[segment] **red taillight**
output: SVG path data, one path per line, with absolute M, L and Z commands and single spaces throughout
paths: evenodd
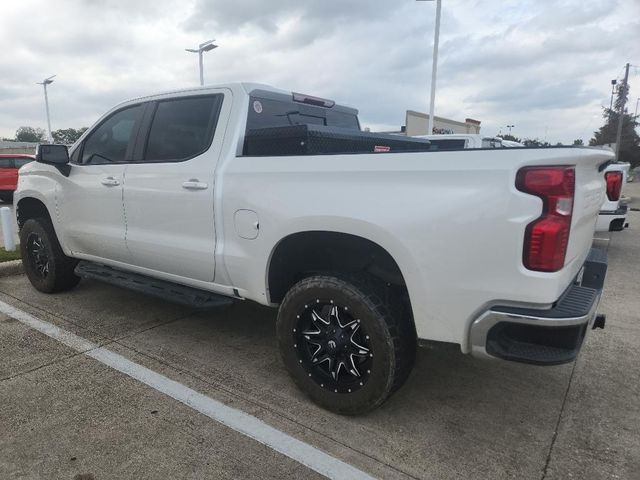
M 619 200 L 621 193 L 622 186 L 623 176 L 622 172 L 616 171 L 611 172 L 607 172 L 605 175 L 606 183 L 606 190 L 607 196 L 609 201 L 615 201 Z
M 518 171 L 516 178 L 516 188 L 520 191 L 540 197 L 543 202 L 543 208 L 542 215 L 527 226 L 525 234 L 523 256 L 524 266 L 528 269 L 537 271 L 552 272 L 560 270 L 564 265 L 571 225 L 575 184 L 575 167 L 559 166 L 547 167 L 525 167 Z

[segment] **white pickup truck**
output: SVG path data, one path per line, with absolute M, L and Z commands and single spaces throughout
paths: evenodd
M 620 231 L 628 226 L 627 219 L 628 206 L 621 204 L 622 193 L 627 180 L 630 167 L 630 163 L 612 163 L 604 170 L 604 174 L 606 186 L 606 194 L 600 210 L 596 226 L 596 232 Z
M 242 298 L 278 308 L 277 335 L 284 363 L 299 387 L 320 405 L 343 414 L 356 414 L 375 408 L 400 387 L 410 373 L 419 339 L 458 344 L 464 354 L 545 365 L 573 361 L 589 328 L 605 324 L 596 312 L 606 271 L 606 255 L 591 248 L 594 226 L 605 191 L 602 170 L 613 154 L 592 148 L 545 148 L 439 151 L 426 140 L 361 132 L 356 111 L 328 100 L 252 84 L 230 84 L 160 94 L 127 101 L 110 110 L 68 150 L 62 145 L 42 145 L 35 161 L 21 168 L 15 197 L 24 269 L 34 287 L 49 294 L 73 288 L 82 277 L 98 279 L 194 306 L 217 307 Z

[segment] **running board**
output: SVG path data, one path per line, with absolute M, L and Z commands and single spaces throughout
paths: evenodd
M 190 287 L 152 278 L 144 275 L 119 270 L 106 266 L 86 261 L 80 261 L 74 270 L 75 274 L 81 277 L 105 282 L 115 286 L 124 288 L 194 308 L 203 309 L 209 309 L 227 306 L 233 303 L 232 298 Z

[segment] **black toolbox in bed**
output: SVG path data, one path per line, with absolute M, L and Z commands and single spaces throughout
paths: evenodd
M 249 130 L 245 136 L 244 147 L 244 156 L 273 156 L 372 153 L 421 152 L 433 149 L 428 140 L 403 136 L 359 131 L 359 130 L 310 124 L 289 126 L 273 127 Z

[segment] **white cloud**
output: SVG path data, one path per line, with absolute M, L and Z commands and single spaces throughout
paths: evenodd
M 212 83 L 249 80 L 327 97 L 360 108 L 362 124 L 382 128 L 398 128 L 404 121 L 405 109 L 426 110 L 428 106 L 434 7 L 434 2 L 367 0 L 269 0 L 156 0 L 152 1 L 82 0 L 44 1 L 26 0 L 5 4 L 0 19 L 0 136 L 11 137 L 20 125 L 45 126 L 42 89 L 34 83 L 51 74 L 58 74 L 49 91 L 53 129 L 87 126 L 115 103 L 141 94 L 193 85 L 197 80 L 197 58 L 183 49 L 215 37 L 221 47 L 205 55 L 205 78 Z M 571 0 L 551 2 L 528 1 L 444 0 L 436 114 L 458 119 L 473 117 L 482 120 L 484 133 L 494 134 L 506 124 L 515 124 L 514 134 L 566 142 L 581 137 L 587 140 L 600 123 L 600 105 L 608 105 L 610 79 L 618 77 L 625 62 L 640 64 L 640 7 L 637 0 L 606 2 Z M 640 82 L 634 69 L 631 81 L 633 100 L 640 94 Z

